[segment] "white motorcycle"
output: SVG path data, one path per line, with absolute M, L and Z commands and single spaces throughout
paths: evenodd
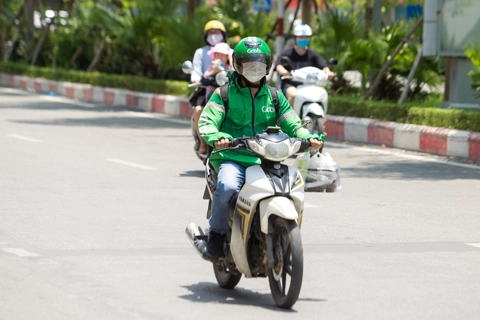
M 186 234 L 200 255 L 206 260 L 212 261 L 215 277 L 220 287 L 231 289 L 237 285 L 243 274 L 248 278 L 257 277 L 268 277 L 271 293 L 277 306 L 284 308 L 291 308 L 298 298 L 302 284 L 303 272 L 303 250 L 300 229 L 303 214 L 304 198 L 304 180 L 296 168 L 282 163 L 286 158 L 309 147 L 309 142 L 303 139 L 290 138 L 277 127 L 268 127 L 264 132 L 252 138 L 237 138 L 232 141 L 232 147 L 215 151 L 246 149 L 258 155 L 262 161 L 261 165 L 247 167 L 245 182 L 230 210 L 229 225 L 224 245 L 225 258 L 212 259 L 206 251 L 208 234 L 191 222 L 186 229 Z M 216 187 L 216 173 L 208 162 L 206 168 L 207 185 L 203 199 L 210 199 L 207 220 L 210 216 L 211 199 Z
M 282 76 L 281 80 L 288 79 L 302 84 L 298 85 L 296 95 L 292 106 L 297 115 L 302 119 L 307 116 L 312 119 L 312 126 L 307 128 L 312 132 L 319 133 L 324 133 L 325 124 L 328 106 L 328 91 L 323 87 L 328 81 L 328 77 L 327 73 L 320 69 L 315 67 L 303 67 L 303 68 L 292 70 L 289 76 Z M 288 69 L 292 69 L 290 59 L 287 57 L 281 57 L 281 65 Z M 332 65 L 336 64 L 336 59 L 331 59 L 328 63 Z

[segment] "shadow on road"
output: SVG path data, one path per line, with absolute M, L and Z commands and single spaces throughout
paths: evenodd
M 201 170 L 191 170 L 187 171 L 180 173 L 180 177 L 196 177 L 205 178 L 205 171 Z
M 436 156 L 421 154 L 411 151 L 404 152 L 405 157 L 396 155 L 396 153 L 400 154 L 400 149 L 396 149 L 384 150 L 392 154 L 370 153 L 371 152 L 360 153 L 352 149 L 337 146 L 327 145 L 324 152 L 330 152 L 336 161 L 342 157 L 344 162 L 338 162 L 341 169 L 341 178 L 371 178 L 392 180 L 431 180 L 435 181 L 456 180 L 480 180 L 480 170 L 467 167 L 462 167 L 462 159 L 457 159 L 451 162 L 459 165 L 448 165 L 446 157 L 438 156 L 438 163 Z M 427 161 L 418 160 L 408 156 L 417 156 Z M 344 160 L 349 158 L 348 162 Z
M 137 129 L 173 128 L 184 128 L 189 126 L 188 122 L 184 124 L 167 121 L 162 121 L 162 119 L 155 119 L 139 117 L 129 117 L 125 116 L 113 117 L 108 116 L 106 117 L 82 118 L 69 118 L 45 120 L 10 120 L 10 122 L 25 124 L 55 126 L 90 126 L 111 128 L 120 129 L 118 128 Z
M 190 123 L 186 120 L 185 123 L 168 121 L 168 119 L 128 116 L 122 113 L 129 111 L 137 112 L 140 114 L 149 114 L 148 112 L 123 106 L 116 106 L 100 104 L 96 105 L 92 104 L 92 107 L 82 106 L 80 102 L 77 105 L 75 99 L 70 103 L 52 100 L 48 102 L 44 97 L 36 95 L 25 95 L 0 92 L 0 109 L 19 109 L 43 111 L 53 111 L 57 110 L 74 111 L 83 111 L 83 112 L 103 114 L 103 116 L 94 117 L 62 118 L 43 120 L 20 120 L 22 119 L 9 120 L 12 122 L 26 124 L 56 126 L 91 126 L 113 128 L 128 128 L 141 129 L 164 128 L 182 128 L 189 127 Z M 119 114 L 116 117 L 115 113 Z
M 290 310 L 281 309 L 276 306 L 270 293 L 260 293 L 237 287 L 235 289 L 231 290 L 220 288 L 216 283 L 205 282 L 201 282 L 188 286 L 182 286 L 192 293 L 179 297 L 193 302 L 207 303 L 211 302 L 227 304 L 255 306 L 278 312 L 287 313 L 298 313 L 294 309 Z M 300 299 L 298 300 L 305 301 L 321 302 L 327 300 L 321 299 Z

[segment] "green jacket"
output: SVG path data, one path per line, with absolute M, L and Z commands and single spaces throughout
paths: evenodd
M 283 94 L 278 91 L 279 107 L 278 115 L 276 114 L 273 101 L 267 85 L 261 87 L 253 100 L 249 88 L 242 88 L 238 83 L 238 78 L 229 72 L 228 108 L 226 116 L 219 88 L 213 94 L 203 110 L 199 120 L 199 128 L 200 134 L 207 143 L 212 146 L 217 141 L 223 138 L 231 139 L 241 137 L 252 137 L 261 132 L 269 126 L 278 126 L 291 137 L 296 137 L 308 139 L 315 138 L 324 141 L 324 135 L 311 134 L 308 129 L 301 127 L 301 121 L 292 108 Z M 210 155 L 210 162 L 217 171 L 221 163 L 228 160 L 234 161 L 245 167 L 260 164 L 260 159 L 252 152 L 245 150 L 229 150 Z

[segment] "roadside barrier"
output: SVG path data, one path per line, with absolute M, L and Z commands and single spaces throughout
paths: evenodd
M 328 139 L 385 146 L 445 156 L 449 156 L 480 161 L 480 132 L 474 132 L 398 123 L 387 121 L 379 121 L 371 119 L 328 115 L 325 127 Z M 44 79 L 0 73 L 0 86 L 18 88 L 37 93 L 65 96 L 79 101 L 117 106 L 125 106 L 147 112 L 157 112 L 183 118 L 190 118 L 193 111 L 187 98 L 158 94 L 147 93 L 111 88 L 107 88 L 78 83 L 60 82 Z

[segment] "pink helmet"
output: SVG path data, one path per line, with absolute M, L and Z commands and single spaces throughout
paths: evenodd
M 227 55 L 230 55 L 231 51 L 231 50 L 230 46 L 226 43 L 222 43 L 224 42 L 217 44 L 208 51 L 208 55 L 213 58 L 214 58 L 215 53 L 219 53 Z

